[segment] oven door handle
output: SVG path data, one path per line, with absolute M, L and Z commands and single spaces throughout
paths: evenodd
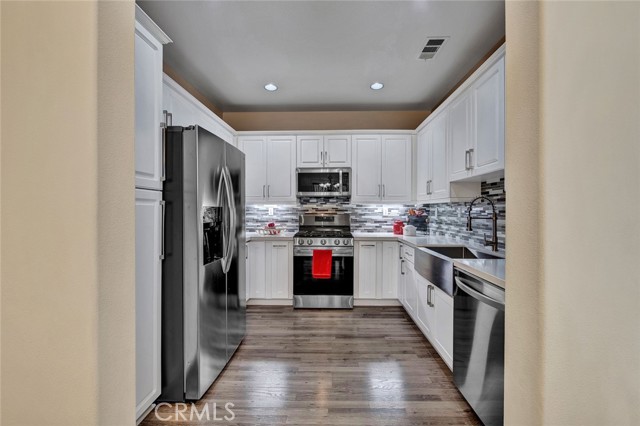
M 491 306 L 497 309 L 504 311 L 505 309 L 505 304 L 500 301 L 487 296 L 473 289 L 466 284 L 465 285 L 465 280 L 459 277 L 454 277 L 458 288 L 468 295 L 479 301 Z

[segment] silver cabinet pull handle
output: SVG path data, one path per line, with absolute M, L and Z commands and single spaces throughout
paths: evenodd
M 381 186 L 379 183 L 378 188 L 378 197 L 381 197 Z
M 266 189 L 266 185 L 263 185 L 263 197 L 264 199 L 266 195 L 266 191 L 265 193 L 266 190 L 265 187 Z
M 402 259 L 401 262 L 400 267 L 400 271 L 401 275 L 405 275 L 405 272 L 403 271 L 404 259 Z
M 289 246 L 285 244 L 275 244 L 273 245 L 272 246 L 272 247 L 279 248 L 286 248 Z
M 467 149 L 465 152 L 465 170 L 468 170 L 469 168 L 468 163 L 469 165 L 468 159 L 469 161 L 469 152 Z
M 427 288 L 427 305 L 430 306 L 431 306 L 430 297 L 430 285 L 428 285 Z
M 324 152 L 322 151 L 320 152 L 321 158 L 321 162 L 324 166 Z
M 162 216 L 161 227 L 162 225 L 161 234 L 161 243 L 159 259 L 163 260 L 165 259 L 165 230 L 166 208 L 166 202 L 163 200 L 161 200 L 160 203 L 162 214 L 161 218 Z
M 469 169 L 473 169 L 473 157 L 474 149 L 469 149 Z
M 383 198 L 386 196 L 386 185 L 383 184 L 382 186 Z

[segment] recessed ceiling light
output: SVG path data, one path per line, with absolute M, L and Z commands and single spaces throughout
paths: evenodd
M 278 88 L 275 84 L 271 83 L 269 83 L 264 86 L 265 90 L 272 92 L 277 90 Z
M 371 84 L 370 88 L 374 90 L 379 90 L 383 88 L 384 86 L 384 84 L 379 82 L 375 82 Z

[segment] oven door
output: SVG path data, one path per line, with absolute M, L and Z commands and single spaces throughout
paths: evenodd
M 303 296 L 332 295 L 330 296 L 353 296 L 354 288 L 353 278 L 354 274 L 354 265 L 353 248 L 347 247 L 333 248 L 331 277 L 326 279 L 315 279 L 312 275 L 313 250 L 330 250 L 327 248 L 306 248 L 296 247 L 294 250 L 294 280 L 293 291 L 294 295 Z

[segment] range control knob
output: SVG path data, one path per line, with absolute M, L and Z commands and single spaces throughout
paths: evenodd
M 324 239 L 322 239 L 321 242 L 322 245 L 326 245 L 326 240 Z
M 341 244 L 340 243 L 340 241 L 341 240 L 338 239 L 334 240 L 334 244 L 337 245 Z
M 303 239 L 299 239 L 298 241 L 298 245 L 302 245 L 304 244 L 304 240 Z
M 312 239 L 308 239 L 307 241 L 307 245 L 312 245 L 313 241 Z
M 345 245 L 349 245 L 350 243 L 351 242 L 347 239 L 345 239 L 344 241 L 343 239 L 343 244 Z

